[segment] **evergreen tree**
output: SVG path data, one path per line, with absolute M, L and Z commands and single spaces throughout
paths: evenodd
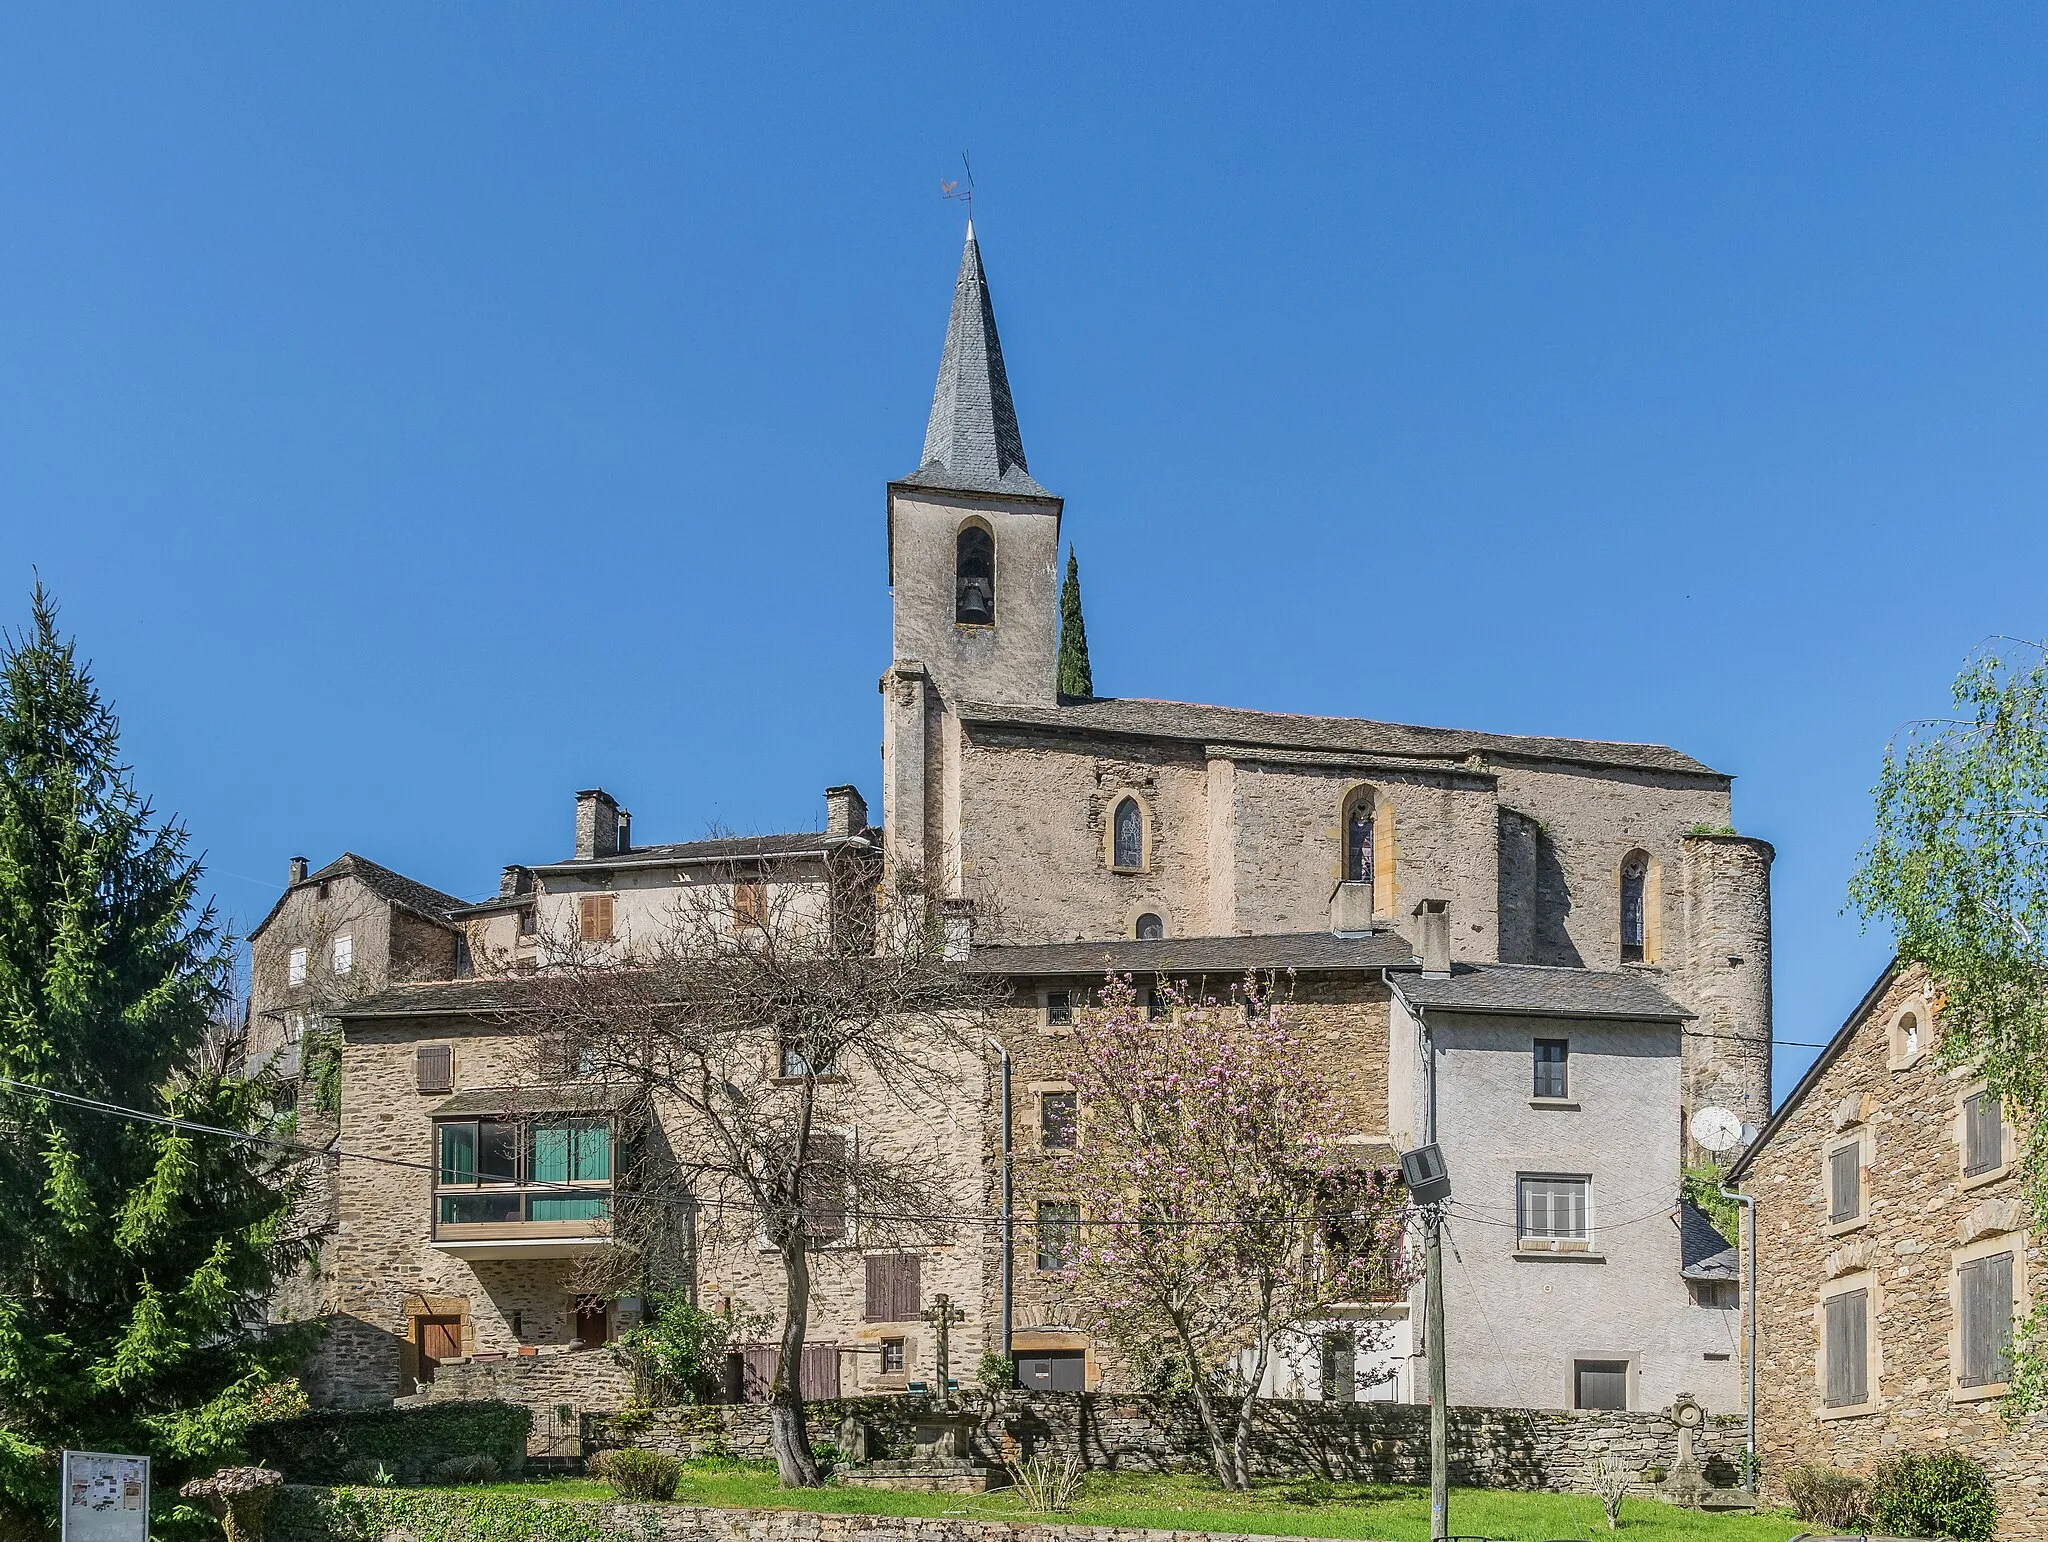
M 156 820 L 118 756 L 118 722 L 56 625 L 56 609 L 38 583 L 27 630 L 0 638 L 0 1376 L 0 1530 L 34 1533 L 55 1516 L 58 1481 L 53 1452 L 64 1446 L 153 1455 L 159 1501 L 188 1470 L 234 1451 L 247 1424 L 293 1397 L 274 1372 L 301 1347 L 265 1334 L 262 1305 L 277 1271 L 298 1261 L 283 1239 L 293 1192 L 261 1145 L 97 1112 L 67 1099 L 86 1099 L 242 1131 L 262 1130 L 270 1117 L 263 1087 L 238 1076 L 213 1024 L 232 1015 L 228 940 L 196 895 L 200 869 L 177 822 Z
M 1069 559 L 1060 597 L 1060 635 L 1057 666 L 1057 691 L 1060 696 L 1082 699 L 1092 698 L 1094 694 L 1085 628 L 1082 612 L 1077 558 L 1070 545 Z

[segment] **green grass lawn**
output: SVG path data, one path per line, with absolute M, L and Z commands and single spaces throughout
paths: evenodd
M 727 1508 L 759 1508 L 841 1513 L 962 1516 L 999 1521 L 1053 1520 L 1064 1523 L 1170 1530 L 1193 1530 L 1310 1537 L 1387 1539 L 1391 1542 L 1428 1542 L 1427 1489 L 1339 1483 L 1332 1498 L 1314 1505 L 1288 1499 L 1285 1484 L 1234 1494 L 1196 1476 L 1091 1474 L 1072 1510 L 1045 1517 L 1022 1509 L 1009 1489 L 969 1497 L 833 1486 L 804 1492 L 780 1488 L 771 1467 L 697 1462 L 685 1467 L 676 1502 Z M 1453 1534 L 1527 1542 L 1610 1537 L 1601 1504 L 1592 1496 L 1457 1489 L 1450 1500 Z M 1621 1542 L 1784 1542 L 1804 1527 L 1786 1515 L 1711 1516 L 1650 1501 L 1630 1500 L 1623 1505 Z M 592 1479 L 495 1487 L 567 1499 L 612 1497 L 608 1486 Z

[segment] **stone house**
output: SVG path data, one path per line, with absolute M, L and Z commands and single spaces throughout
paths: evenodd
M 826 830 L 640 846 L 618 801 L 598 788 L 579 793 L 571 855 L 505 869 L 498 896 L 438 912 L 450 941 L 442 984 L 402 984 L 346 1010 L 343 1091 L 342 1125 L 423 1166 L 416 1178 L 393 1166 L 342 1184 L 333 1309 L 361 1320 L 366 1350 L 350 1396 L 383 1396 L 423 1370 L 422 1319 L 441 1350 L 540 1351 L 616 1330 L 574 1303 L 569 1238 L 521 1234 L 546 1251 L 449 1247 L 429 1181 L 437 1121 L 484 1117 L 461 1100 L 528 1090 L 512 1072 L 508 1010 L 493 991 L 572 949 L 622 953 L 659 935 L 679 910 L 859 921 L 834 873 L 917 875 L 1000 925 L 971 939 L 973 964 L 1011 982 L 1013 1005 L 990 1026 L 1013 1060 L 1017 1195 L 1016 1349 L 1027 1382 L 1097 1385 L 1109 1363 L 1036 1267 L 1039 1205 L 1055 1223 L 1078 1198 L 1041 1192 L 1059 1013 L 1108 971 L 1234 983 L 1247 970 L 1286 972 L 1344 1064 L 1359 1147 L 1388 1157 L 1414 1136 L 1418 1037 L 1426 1017 L 1439 1031 L 1443 1094 L 1464 1122 L 1447 1136 L 1474 1207 L 1520 1218 L 1525 1174 L 1597 1184 L 1603 1257 L 1534 1263 L 1525 1232 L 1473 1264 L 1493 1281 L 1468 1297 L 1471 1310 L 1570 1273 L 1615 1320 L 1568 1340 L 1560 1327 L 1545 1362 L 1472 1394 L 1571 1407 L 1578 1360 L 1606 1365 L 1602 1404 L 1714 1387 L 1721 1320 L 1696 1291 L 1677 1183 L 1689 1115 L 1712 1104 L 1759 1124 L 1770 1107 L 1770 845 L 1732 832 L 1732 778 L 1665 746 L 1477 732 L 1140 699 L 1065 699 L 1056 692 L 1058 550 L 1066 508 L 1027 468 L 978 242 L 968 231 L 919 467 L 885 489 L 893 638 L 882 693 L 880 822 L 852 786 L 828 790 Z M 942 1132 L 974 1219 L 950 1255 L 878 1265 L 850 1238 L 842 1269 L 821 1272 L 817 1322 L 840 1386 L 894 1386 L 931 1374 L 929 1329 L 901 1312 L 943 1290 L 964 1310 L 953 1363 L 971 1367 L 1001 1310 L 995 1195 L 1003 1146 L 986 1055 L 929 1089 L 906 1118 Z M 1374 1302 L 1316 1330 L 1271 1390 L 1338 1397 L 1415 1396 L 1407 1302 Z M 1541 1040 L 1566 1041 L 1599 1107 L 1569 1110 L 1521 1093 Z M 700 1294 L 762 1306 L 759 1259 L 706 1244 L 696 1262 Z M 1449 978 L 1419 984 L 1407 921 L 1427 901 Z M 418 1082 L 421 1052 L 445 1043 L 455 1069 L 427 1091 Z M 1483 1347 L 1485 1322 L 1456 1306 L 1451 1331 Z M 1370 1328 L 1393 1345 L 1381 1358 L 1343 1351 Z M 1620 1209 L 1649 1211 L 1653 1189 L 1663 1212 L 1623 1238 Z
M 2048 1463 L 2048 1421 L 2037 1415 L 2013 1425 L 2001 1413 L 2013 1324 L 2029 1312 L 2042 1250 L 2028 1229 L 2018 1182 L 2019 1135 L 1967 1066 L 1946 1067 L 1936 1053 L 1941 1029 L 1939 993 L 1921 969 L 1893 964 L 1882 973 L 1731 1172 L 1754 1203 L 1757 1416 L 1765 1485 L 1782 1498 L 1784 1472 L 1796 1463 L 1820 1463 L 1867 1476 L 1878 1462 L 1904 1451 L 1963 1449 L 1983 1460 L 1998 1488 L 2001 1536 L 2048 1535 L 2048 1503 L 2040 1484 Z

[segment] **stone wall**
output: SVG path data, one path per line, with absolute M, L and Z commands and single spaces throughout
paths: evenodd
M 1660 1414 L 1456 1408 L 1451 1411 L 1451 1480 L 1459 1485 L 1561 1491 L 1585 1490 L 1589 1466 L 1602 1455 L 1613 1455 L 1631 1472 L 1675 1463 L 1676 1428 Z M 1193 1470 L 1204 1466 L 1202 1438 L 1190 1402 L 1166 1398 L 1018 1392 L 983 1407 L 977 1442 L 986 1457 L 1008 1461 L 1046 1451 L 1077 1454 L 1090 1469 L 1150 1472 Z M 1343 1481 L 1427 1483 L 1429 1471 L 1429 1410 L 1426 1405 L 1356 1404 L 1263 1400 L 1257 1406 L 1253 1442 L 1253 1469 L 1262 1478 L 1320 1475 Z M 627 1429 L 606 1431 L 606 1442 L 641 1446 L 684 1457 L 727 1453 L 752 1460 L 772 1457 L 767 1408 L 752 1405 L 661 1410 Z M 844 1418 L 859 1419 L 893 1451 L 926 1405 L 921 1398 L 869 1398 L 808 1405 L 813 1440 L 832 1440 Z M 1712 1417 L 1695 1444 L 1710 1482 L 1732 1487 L 1745 1431 L 1741 1418 Z
M 1939 1065 L 1926 980 L 1915 970 L 1893 978 L 1743 1177 L 1743 1187 L 1756 1197 L 1759 1341 L 1759 1423 L 1767 1495 L 1782 1499 L 1784 1471 L 1795 1463 L 1816 1462 L 1868 1476 L 1878 1462 L 1907 1451 L 1963 1450 L 1984 1462 L 1998 1491 L 2000 1536 L 2048 1537 L 2048 1498 L 2041 1481 L 2048 1464 L 2048 1420 L 2038 1415 L 2011 1425 L 2002 1417 L 1997 1387 L 1964 1389 L 1952 1377 L 1955 1265 L 1983 1248 L 2010 1248 L 2016 1255 L 2015 1288 L 2025 1303 L 2042 1250 L 2025 1236 L 2015 1170 L 1963 1177 L 1957 1111 L 1976 1083 Z M 1821 1406 L 1819 1314 L 1824 1293 L 1859 1288 L 1871 1294 L 1869 1402 L 1853 1410 Z M 1865 1217 L 1857 1223 L 1830 1227 L 1823 1165 L 1830 1148 L 1861 1138 Z M 1911 1055 L 1893 1042 L 1893 1027 L 1909 1009 L 1924 1027 Z
M 635 1372 L 622 1356 L 608 1347 L 562 1353 L 524 1355 L 502 1359 L 448 1362 L 438 1368 L 435 1379 L 403 1402 L 410 1404 L 499 1401 L 526 1407 L 533 1412 L 535 1433 L 543 1430 L 557 1410 L 567 1407 L 576 1413 L 616 1411 L 632 1400 L 636 1386 Z

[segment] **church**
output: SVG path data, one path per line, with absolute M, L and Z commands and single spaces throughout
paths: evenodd
M 1730 777 L 1673 748 L 1061 693 L 1059 567 L 1066 504 L 1029 470 L 979 244 L 968 226 L 919 465 L 886 488 L 892 636 L 880 684 L 883 748 L 878 822 L 851 784 L 830 790 L 826 831 L 643 845 L 609 792 L 581 792 L 570 855 L 507 866 L 500 895 L 466 905 L 350 855 L 314 873 L 295 858 L 292 889 L 254 935 L 252 1023 L 339 1024 L 338 1140 L 391 1158 L 384 1168 L 338 1166 L 319 1312 L 337 1324 L 321 1384 L 328 1402 L 372 1403 L 402 1395 L 503 1395 L 521 1365 L 550 1366 L 532 1401 L 559 1400 L 560 1355 L 604 1344 L 639 1308 L 573 1296 L 567 1264 L 603 1243 L 603 1169 L 582 1212 L 463 1209 L 422 1168 L 457 1124 L 481 1142 L 492 1120 L 606 1117 L 600 1091 L 523 1088 L 503 1041 L 508 1003 L 559 934 L 626 949 L 679 888 L 725 885 L 737 926 L 765 910 L 769 890 L 802 893 L 844 842 L 876 847 L 881 865 L 1001 914 L 1000 934 L 973 938 L 969 966 L 1007 982 L 1012 1005 L 988 1025 L 1015 1068 L 1012 1126 L 999 1129 L 993 1068 L 968 1064 L 918 1117 L 943 1126 L 967 1203 L 992 1215 L 1006 1155 L 1014 1177 L 1014 1228 L 980 1225 L 926 1255 L 864 1254 L 854 1234 L 818 1265 L 809 1392 L 903 1390 L 932 1375 L 924 1302 L 940 1290 L 966 1308 L 951 1349 L 955 1368 L 1007 1344 L 1022 1384 L 1055 1390 L 1115 1385 L 1117 1362 L 1061 1297 L 1062 1230 L 1084 1220 L 1088 1201 L 1057 1186 L 1065 1104 L 1052 1047 L 1082 995 L 1106 976 L 1219 982 L 1282 972 L 1339 1063 L 1358 1160 L 1382 1165 L 1421 1137 L 1431 1056 L 1461 1264 L 1448 1287 L 1454 1402 L 1518 1407 L 1653 1408 L 1694 1390 L 1719 1412 L 1740 1402 L 1732 1250 L 1679 1194 L 1696 1112 L 1720 1108 L 1750 1131 L 1768 1117 L 1771 1064 L 1770 845 L 1735 832 Z M 1270 1396 L 1419 1400 L 1420 1298 L 1358 1303 L 1305 1330 L 1267 1379 Z M 705 1300 L 761 1304 L 771 1293 L 760 1256 L 706 1244 L 694 1286 Z M 625 1395 L 584 1356 L 595 1401 Z M 442 944 L 356 943 L 402 931 Z

